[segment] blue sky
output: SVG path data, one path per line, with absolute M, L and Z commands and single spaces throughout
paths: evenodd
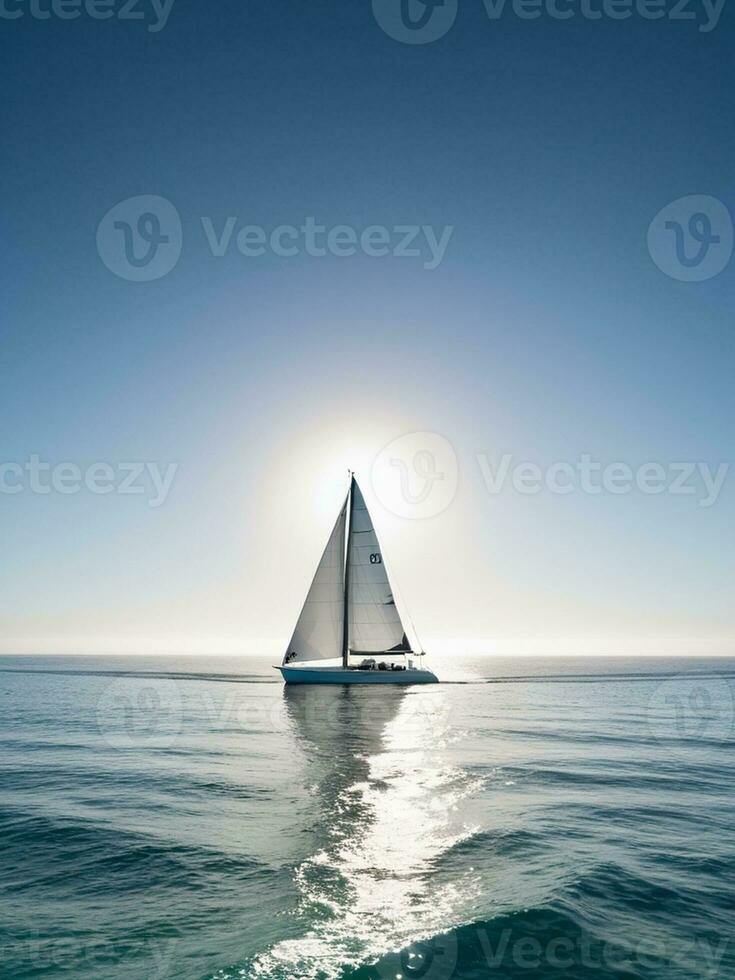
M 492 22 L 481 3 L 461 3 L 452 29 L 434 43 L 405 45 L 380 29 L 368 3 L 220 2 L 215 7 L 176 0 L 163 30 L 148 31 L 149 21 L 34 19 L 0 20 L 4 90 L 0 113 L 4 141 L 2 231 L 2 462 L 23 466 L 32 454 L 49 463 L 178 466 L 164 503 L 150 507 L 152 493 L 0 493 L 3 545 L 0 620 L 3 651 L 281 651 L 344 490 L 345 467 L 356 467 L 405 600 L 427 648 L 537 652 L 733 652 L 733 473 L 709 507 L 690 494 L 489 493 L 477 458 L 507 455 L 545 467 L 589 454 L 602 462 L 728 465 L 733 453 L 733 262 L 704 282 L 685 282 L 659 269 L 646 248 L 648 227 L 661 208 L 690 195 L 707 195 L 734 212 L 733 13 L 727 9 L 709 33 L 692 20 L 523 20 L 509 11 Z M 326 227 L 384 227 L 394 248 L 398 225 L 452 230 L 436 269 L 419 256 L 260 255 L 211 254 L 201 219 L 221 230 L 229 216 L 242 226 L 299 228 L 310 216 Z M 97 228 L 111 208 L 141 194 L 165 198 L 180 215 L 183 249 L 171 272 L 150 282 L 132 282 L 106 267 L 96 247 Z M 412 431 L 448 439 L 457 462 L 458 488 L 449 506 L 424 520 L 404 519 L 376 495 L 370 476 L 383 447 Z

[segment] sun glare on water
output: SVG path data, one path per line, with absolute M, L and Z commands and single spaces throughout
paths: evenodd
M 341 976 L 345 968 L 369 963 L 457 925 L 459 903 L 477 888 L 471 877 L 442 880 L 434 871 L 443 854 L 473 833 L 457 813 L 458 804 L 476 789 L 478 780 L 448 763 L 442 753 L 453 736 L 442 691 L 438 690 L 307 689 L 286 690 L 287 709 L 294 735 L 311 761 L 307 777 L 317 776 L 314 788 L 324 823 L 325 846 L 302 862 L 294 874 L 302 899 L 301 914 L 315 923 L 302 938 L 281 942 L 240 974 L 267 978 L 327 980 Z

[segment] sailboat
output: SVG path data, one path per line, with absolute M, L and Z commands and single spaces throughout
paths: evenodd
M 414 684 L 439 682 L 436 675 L 422 665 L 423 651 L 413 651 L 396 605 L 376 533 L 361 490 L 351 473 L 349 489 L 320 561 L 290 642 L 279 669 L 286 684 L 364 684 L 371 683 Z

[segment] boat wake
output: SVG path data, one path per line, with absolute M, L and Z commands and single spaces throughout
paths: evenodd
M 446 874 L 440 867 L 442 857 L 478 831 L 463 818 L 463 806 L 485 781 L 447 763 L 442 751 L 456 735 L 448 729 L 446 713 L 436 698 L 423 698 L 424 692 L 389 691 L 387 710 L 395 716 L 378 731 L 370 731 L 370 721 L 388 692 L 367 689 L 339 691 L 311 688 L 287 693 L 289 714 L 309 757 L 307 778 L 316 777 L 315 789 L 327 831 L 323 846 L 299 864 L 294 874 L 301 901 L 296 915 L 311 926 L 301 937 L 283 941 L 245 965 L 218 973 L 214 980 L 257 977 L 267 980 L 335 980 L 367 963 L 374 963 L 399 949 L 421 943 L 457 925 L 456 913 L 478 886 L 472 872 Z M 329 716 L 329 703 L 341 710 L 338 724 L 320 725 L 316 718 Z M 308 703 L 308 695 L 319 697 L 319 709 Z M 415 951 L 415 962 L 424 954 Z

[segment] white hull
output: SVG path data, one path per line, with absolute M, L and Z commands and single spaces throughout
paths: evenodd
M 407 685 L 433 683 L 438 683 L 438 677 L 428 669 L 410 668 L 398 671 L 362 670 L 339 667 L 304 667 L 282 666 L 277 668 L 281 671 L 285 683 L 290 684 L 392 684 Z

